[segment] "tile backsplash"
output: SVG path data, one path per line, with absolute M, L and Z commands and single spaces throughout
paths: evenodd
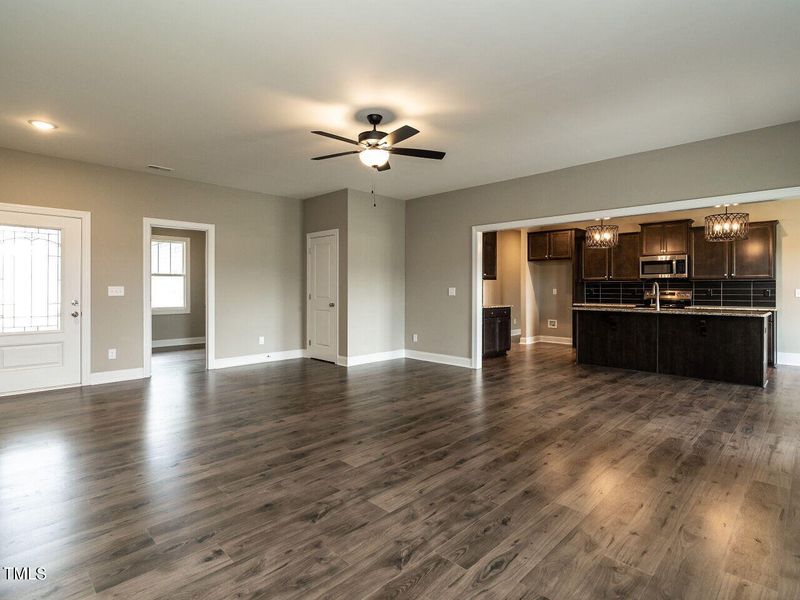
M 671 280 L 658 280 L 662 290 L 689 290 L 693 292 L 693 305 L 717 306 L 746 307 L 750 306 L 772 308 L 776 307 L 776 280 L 726 280 L 694 281 L 677 279 Z M 620 282 L 601 281 L 597 282 L 585 282 L 585 302 L 590 303 L 634 304 L 643 302 L 645 290 L 651 289 L 652 282 L 645 281 L 637 282 Z

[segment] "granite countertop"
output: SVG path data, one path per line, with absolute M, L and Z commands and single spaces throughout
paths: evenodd
M 483 306 L 484 309 L 489 309 L 506 308 L 510 308 L 513 306 L 511 305 L 490 305 L 486 306 Z
M 637 308 L 633 305 L 627 304 L 573 304 L 573 310 L 592 312 L 619 312 L 649 314 L 690 314 L 697 315 L 745 317 L 767 318 L 772 313 L 772 309 L 744 308 L 711 307 L 663 308 L 658 312 L 653 308 Z

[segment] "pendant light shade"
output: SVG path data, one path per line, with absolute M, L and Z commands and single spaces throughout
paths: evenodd
M 594 225 L 586 227 L 586 246 L 590 248 L 610 248 L 618 245 L 619 233 L 619 227 L 616 225 L 604 224 L 601 219 L 600 225 Z
M 705 240 L 711 242 L 726 242 L 741 239 L 747 239 L 749 228 L 749 214 L 741 212 L 730 213 L 726 204 L 724 213 L 714 214 L 705 217 Z

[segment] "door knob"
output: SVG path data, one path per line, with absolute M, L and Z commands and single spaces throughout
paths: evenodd
M 329 305 L 329 307 L 333 307 L 336 305 L 332 302 L 330 302 Z
M 73 311 L 71 314 L 71 316 L 76 318 L 79 317 L 79 312 L 77 311 Z

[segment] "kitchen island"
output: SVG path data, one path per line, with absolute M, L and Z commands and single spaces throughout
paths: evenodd
M 688 308 L 645 308 L 628 305 L 575 305 L 577 360 L 578 364 L 589 364 L 716 380 L 750 385 L 763 386 L 767 384 L 768 328 L 769 310 L 715 310 Z

